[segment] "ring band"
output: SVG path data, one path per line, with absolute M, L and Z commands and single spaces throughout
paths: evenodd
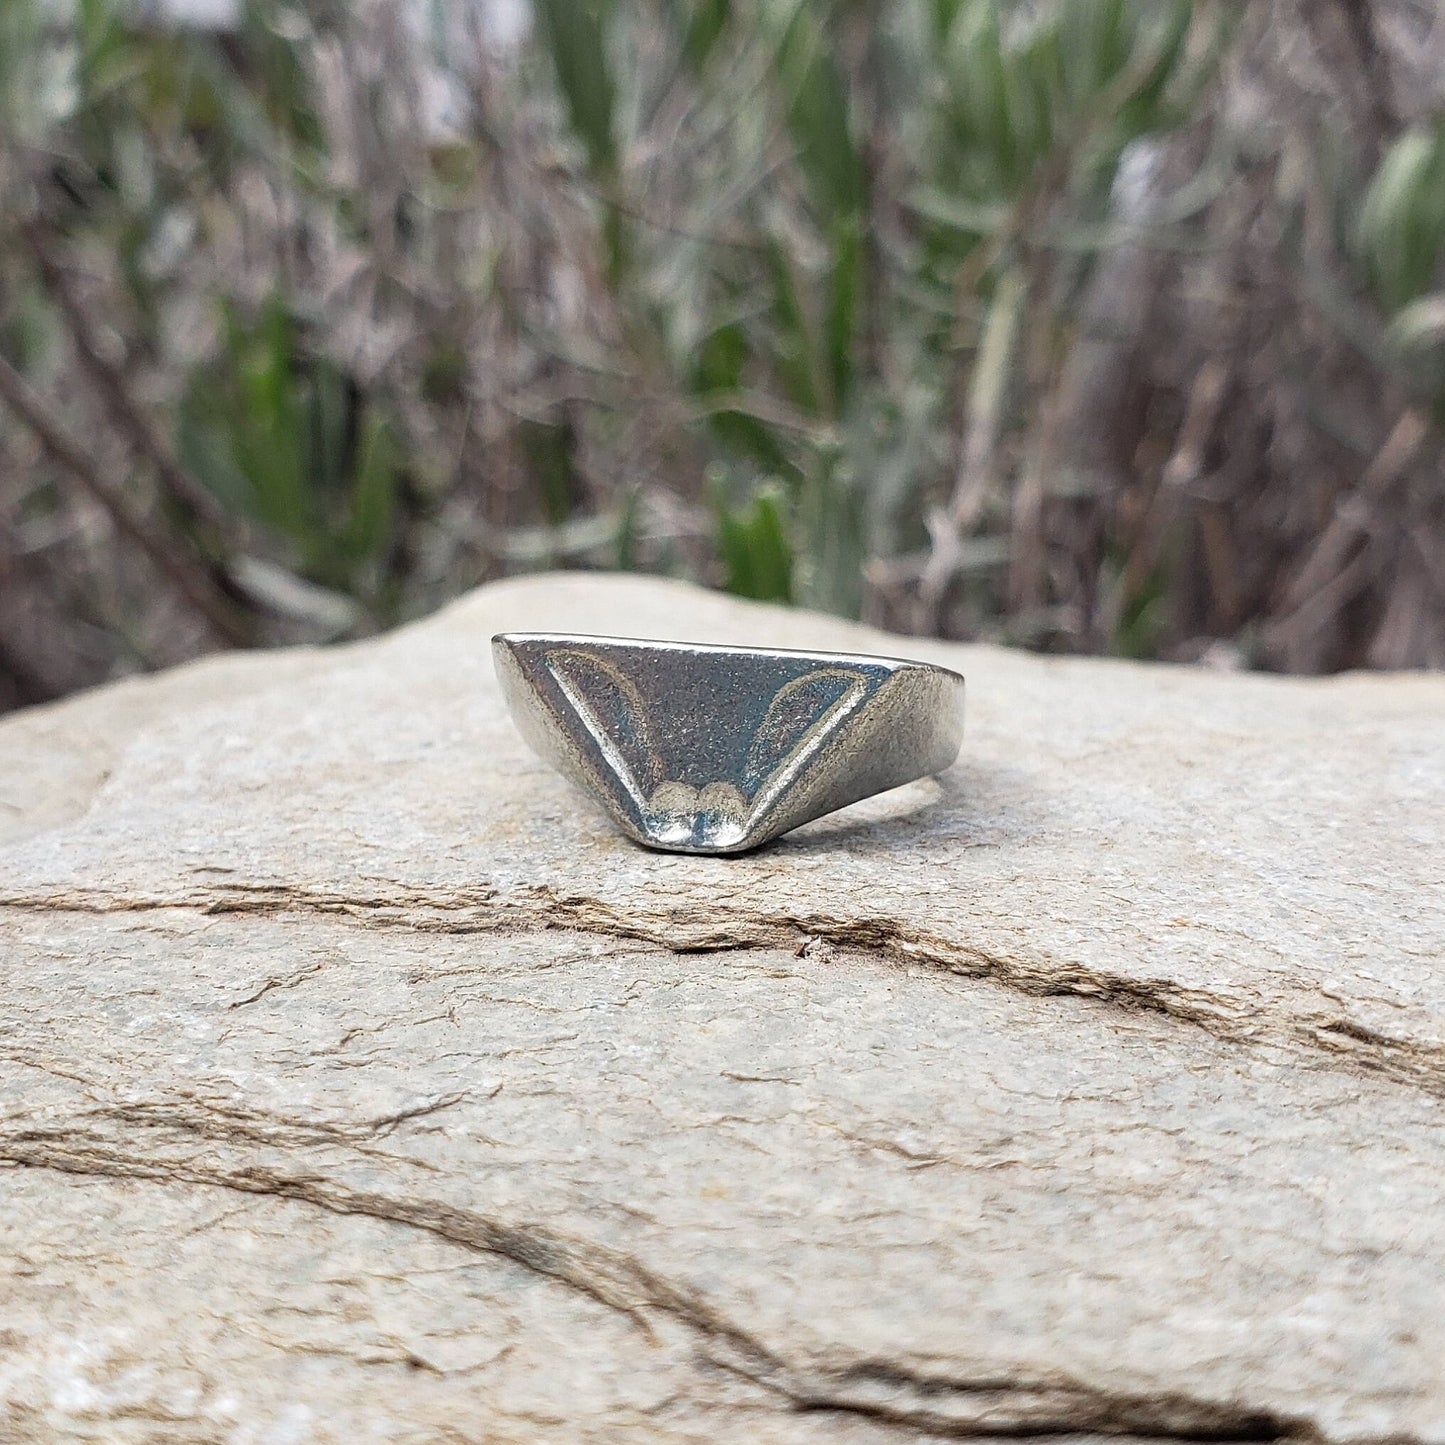
M 730 854 L 748 851 L 815 817 L 950 766 L 962 741 L 964 678 L 940 666 L 884 657 L 743 648 L 578 635 L 509 633 L 493 637 L 494 664 L 511 713 L 523 737 L 541 757 L 598 800 L 623 834 L 650 848 L 694 854 Z

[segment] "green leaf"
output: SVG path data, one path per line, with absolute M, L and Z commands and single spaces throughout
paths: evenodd
M 584 142 L 593 170 L 609 178 L 616 173 L 617 157 L 614 123 L 616 88 L 608 66 L 606 22 L 611 14 L 610 0 L 533 0 L 533 10 L 565 103 L 572 128 Z
M 808 606 L 855 618 L 861 614 L 863 598 L 863 571 L 868 552 L 868 492 L 845 473 L 837 448 L 821 447 L 816 450 L 801 490 L 799 528 L 801 556 L 798 570 L 800 599 Z
M 1437 424 L 1444 420 L 1442 412 L 1445 408 L 1445 292 L 1435 292 L 1410 302 L 1395 315 L 1385 334 L 1395 367 L 1408 390 L 1428 404 Z
M 694 74 L 702 74 L 731 18 L 733 0 L 667 0 L 674 26 L 680 35 L 683 59 Z
M 810 5 L 798 3 L 784 31 L 778 53 L 778 71 L 786 99 L 788 128 L 798 151 L 800 163 L 828 220 L 861 213 L 866 203 L 866 170 L 853 134 L 847 89 L 828 42 L 829 36 Z
M 237 458 L 230 430 L 191 397 L 182 409 L 177 428 L 177 448 L 182 463 L 214 495 L 230 510 L 260 518 L 262 511 L 249 477 Z
M 1059 85 L 1060 43 L 1053 25 L 1040 24 L 1019 43 L 1002 51 L 1000 58 L 1004 116 L 1009 135 L 1016 179 L 1027 179 L 1058 141 L 1056 108 Z
M 1445 293 L 1438 292 L 1415 299 L 1403 307 L 1393 318 L 1386 333 L 1389 343 L 1403 353 L 1415 353 L 1439 346 L 1445 339 Z
M 314 523 L 308 493 L 306 460 L 308 435 L 305 417 L 294 384 L 293 369 L 295 358 L 293 322 L 284 302 L 273 299 L 253 336 L 233 328 L 232 347 L 238 356 L 242 409 L 237 421 L 236 448 L 238 459 L 250 478 L 264 519 L 299 540 L 310 536 Z
M 1020 268 L 1013 268 L 1003 274 L 995 290 L 988 312 L 969 387 L 968 400 L 969 425 L 994 436 L 1000 430 L 1005 402 L 1014 370 L 1015 355 L 1028 297 L 1027 274 Z
M 383 419 L 373 414 L 367 418 L 358 452 L 356 472 L 352 487 L 350 516 L 344 537 L 344 549 L 352 560 L 364 560 L 380 553 L 390 540 L 400 479 L 398 450 L 390 430 Z
M 518 435 L 546 522 L 554 526 L 560 525 L 570 517 L 584 488 L 574 466 L 575 439 L 571 425 L 565 421 L 556 423 L 524 419 L 519 425 Z
M 767 257 L 773 286 L 771 318 L 775 336 L 775 361 L 786 395 L 801 410 L 813 416 L 821 411 L 814 342 L 803 299 L 803 279 L 789 250 L 774 237 L 768 245 Z
M 1116 624 L 1111 641 L 1111 650 L 1115 656 L 1139 660 L 1147 660 L 1157 658 L 1169 624 L 1168 596 L 1170 591 L 1169 560 L 1167 556 L 1150 574 L 1139 593 L 1130 600 Z M 1175 550 L 1171 545 L 1166 551 Z
M 838 220 L 832 230 L 833 252 L 825 330 L 825 342 L 834 416 L 841 414 L 853 388 L 856 367 L 855 350 L 864 281 L 865 245 L 861 226 L 855 217 Z
M 742 382 L 743 370 L 749 351 L 747 340 L 742 325 L 733 320 L 716 328 L 705 340 L 699 349 L 693 371 L 692 390 L 701 396 L 737 390 Z
M 111 60 L 124 43 L 124 31 L 116 0 L 79 0 L 76 10 L 77 28 L 81 46 L 82 68 L 88 74 Z
M 1358 242 L 1369 281 L 1382 304 L 1393 313 L 1429 289 L 1445 242 L 1445 121 L 1431 126 L 1418 126 L 1406 131 L 1386 152 L 1365 194 L 1358 227 Z
M 757 417 L 738 407 L 722 407 L 709 414 L 710 428 L 717 439 L 732 455 L 752 462 L 764 469 L 782 475 L 796 475 L 797 469 L 775 431 Z
M 352 429 L 357 402 L 344 376 L 332 365 L 319 361 L 309 365 L 304 386 L 308 460 L 307 471 L 312 484 L 324 497 L 344 495 L 352 467 Z
M 793 595 L 793 553 L 784 519 L 784 501 L 778 488 L 764 485 L 742 508 L 730 509 L 719 495 L 717 506 L 717 544 L 724 565 L 726 590 L 736 595 L 760 600 L 790 602 Z
M 1055 112 L 1061 90 L 1058 36 L 1050 9 L 1022 24 L 1011 26 L 1012 38 L 1006 38 L 998 0 L 977 0 L 959 10 L 942 52 L 941 70 L 945 85 L 946 159 L 954 174 L 944 176 L 949 191 L 962 191 L 973 199 L 1017 199 L 1057 138 L 1058 122 Z
M 925 219 L 966 234 L 981 236 L 992 235 L 1004 225 L 1012 211 L 1006 203 L 974 201 L 951 195 L 932 187 L 920 187 L 908 193 L 905 204 Z
M 694 394 L 705 400 L 730 397 L 741 389 L 749 353 L 749 345 L 741 322 L 730 321 L 717 328 L 702 344 L 693 370 L 692 387 Z M 731 406 L 722 406 L 708 410 L 708 424 L 715 437 L 733 455 L 753 461 L 769 472 L 785 473 L 794 470 L 785 449 L 769 427 L 757 418 Z
M 639 570 L 642 560 L 643 493 L 640 487 L 634 485 L 626 488 L 622 495 L 614 539 L 616 569 L 623 571 Z
M 929 19 L 931 23 L 933 41 L 942 43 L 947 37 L 961 10 L 971 0 L 932 0 Z
M 1193 15 L 1193 7 L 1189 0 L 1156 0 L 1156 7 L 1151 7 L 1144 22 L 1136 22 L 1136 39 L 1129 63 L 1147 60 L 1141 82 L 1119 109 L 1117 129 L 1129 139 L 1175 125 L 1181 118 L 1169 94 L 1181 68 Z M 1185 88 L 1194 93 L 1213 74 L 1213 66 L 1206 61 L 1197 75 L 1184 77 Z
M 1130 47 L 1125 25 L 1125 5 L 1122 0 L 1064 0 L 1058 7 L 1058 40 L 1065 93 L 1074 111 L 1086 110 L 1128 61 Z

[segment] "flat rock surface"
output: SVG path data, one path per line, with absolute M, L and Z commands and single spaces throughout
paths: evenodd
M 428 622 L 347 650 L 222 658 L 0 723 L 0 1439 L 884 1442 L 1051 1433 L 1242 1439 L 1445 1440 L 1445 678 L 1407 676 L 1302 681 L 1081 661 L 890 639 L 842 623 L 637 579 L 543 578 L 486 588 Z M 949 663 L 969 676 L 969 732 L 956 767 L 731 860 L 637 850 L 524 748 L 501 706 L 486 641 L 505 629 L 560 630 L 893 652 Z

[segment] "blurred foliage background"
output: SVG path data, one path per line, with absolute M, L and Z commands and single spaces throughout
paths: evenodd
M 213 0 L 170 7 L 117 0 L 0 0 L 0 708 L 225 646 L 345 639 L 421 614 L 484 579 L 546 567 L 643 569 L 864 618 L 905 632 L 1293 671 L 1445 665 L 1445 269 L 1445 23 L 1427 0 L 649 0 Z

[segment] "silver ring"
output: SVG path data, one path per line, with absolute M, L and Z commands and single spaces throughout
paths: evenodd
M 886 657 L 744 648 L 577 635 L 509 633 L 492 638 L 496 670 L 512 715 L 524 738 L 538 754 L 597 800 L 624 834 L 650 848 L 694 854 L 739 854 L 835 809 L 949 767 L 962 741 L 964 678 L 943 667 Z

